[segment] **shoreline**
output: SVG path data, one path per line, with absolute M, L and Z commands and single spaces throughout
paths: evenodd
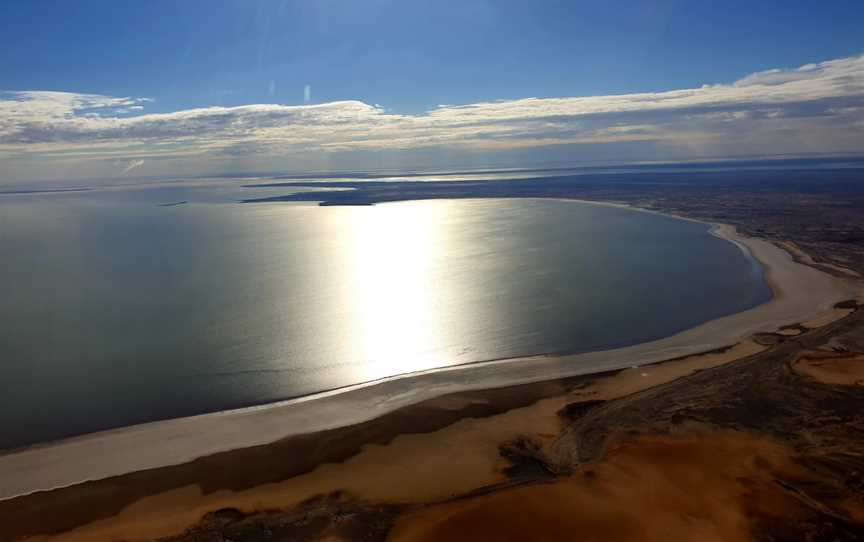
M 834 311 L 835 303 L 860 296 L 860 288 L 854 281 L 837 278 L 795 261 L 789 253 L 769 241 L 739 236 L 731 226 L 710 222 L 712 234 L 738 245 L 762 266 L 764 277 L 772 291 L 772 300 L 745 311 L 720 318 L 659 340 L 616 349 L 561 356 L 544 355 L 473 363 L 401 375 L 265 405 L 136 425 L 43 444 L 0 455 L 0 472 L 5 473 L 0 501 L 125 474 L 185 463 L 214 454 L 273 443 L 290 437 L 341 428 L 373 420 L 406 407 L 449 394 L 536 383 L 648 365 L 725 348 L 757 333 L 773 332 L 782 327 L 822 318 Z M 702 223 L 706 222 L 626 205 L 585 201 L 593 204 L 619 206 L 635 211 L 650 212 Z M 206 439 L 198 438 L 196 434 L 208 435 Z

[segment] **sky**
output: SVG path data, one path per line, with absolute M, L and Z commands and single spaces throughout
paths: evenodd
M 140 175 L 201 175 L 248 171 L 296 171 L 308 169 L 442 168 L 464 166 L 527 166 L 732 158 L 737 157 L 864 153 L 864 1 L 684 1 L 334 0 L 153 0 L 137 2 L 110 0 L 0 0 L 0 182 Z

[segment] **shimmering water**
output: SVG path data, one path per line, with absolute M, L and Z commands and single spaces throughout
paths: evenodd
M 461 363 L 541 353 L 607 349 L 659 338 L 766 301 L 771 296 L 757 265 L 732 244 L 711 236 L 706 225 L 650 214 L 570 202 L 527 200 L 477 200 L 406 202 L 367 207 L 320 207 L 307 205 L 234 203 L 228 187 L 181 188 L 145 187 L 64 194 L 8 195 L 0 199 L 0 449 L 141 422 L 262 403 L 396 374 Z M 162 208 L 157 202 L 189 200 L 188 204 Z

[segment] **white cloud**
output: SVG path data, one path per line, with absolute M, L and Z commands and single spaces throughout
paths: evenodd
M 803 152 L 864 151 L 864 55 L 812 64 L 789 70 L 770 70 L 751 74 L 733 83 L 664 92 L 582 97 L 536 98 L 457 105 L 442 105 L 422 115 L 400 115 L 357 101 L 295 106 L 260 104 L 235 107 L 211 107 L 144 115 L 148 99 L 37 91 L 0 93 L 0 157 L 36 160 L 40 156 L 81 160 L 123 156 L 128 160 L 165 157 L 193 157 L 282 156 L 290 153 L 432 149 L 436 148 L 483 151 L 552 145 L 641 141 L 693 153 L 710 147 L 735 148 L 734 138 L 747 142 L 751 154 L 762 152 Z

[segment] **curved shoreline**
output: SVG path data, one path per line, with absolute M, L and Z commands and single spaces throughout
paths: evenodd
M 123 474 L 187 462 L 216 453 L 274 442 L 288 437 L 362 423 L 407 406 L 450 393 L 509 386 L 602 372 L 663 361 L 728 346 L 755 333 L 766 332 L 823 315 L 838 302 L 857 296 L 857 285 L 795 262 L 788 253 L 766 240 L 739 237 L 731 226 L 712 223 L 712 233 L 744 248 L 761 264 L 774 297 L 766 303 L 736 314 L 716 319 L 667 338 L 617 349 L 562 356 L 538 356 L 474 363 L 397 376 L 261 406 L 149 423 L 77 437 L 0 456 L 0 470 L 4 477 L 0 500 Z M 631 210 L 652 211 L 625 206 Z

